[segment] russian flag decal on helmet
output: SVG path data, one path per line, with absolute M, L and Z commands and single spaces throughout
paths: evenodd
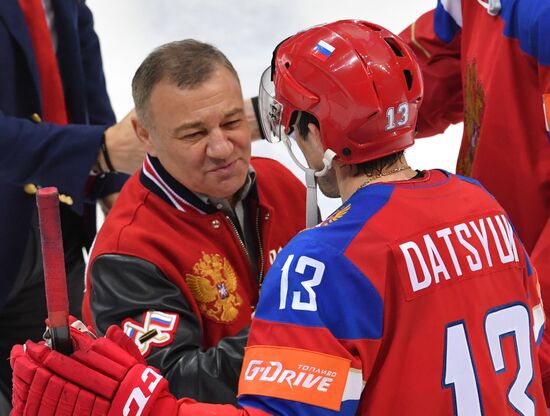
M 316 45 L 314 49 L 313 55 L 317 57 L 323 61 L 327 60 L 335 50 L 335 47 L 322 40 L 320 40 Z

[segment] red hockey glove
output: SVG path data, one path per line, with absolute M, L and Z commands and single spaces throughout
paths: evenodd
M 168 382 L 154 369 L 147 366 L 136 346 L 118 327 L 110 327 L 105 337 L 94 339 L 87 333 L 81 332 L 83 325 L 78 322 L 71 325 L 71 337 L 74 353 L 70 356 L 65 356 L 49 348 L 44 342 L 36 343 L 29 341 L 24 345 L 17 345 L 13 347 L 10 358 L 13 374 L 12 416 L 27 415 L 142 415 L 165 415 L 169 416 L 177 414 L 175 398 L 168 393 Z

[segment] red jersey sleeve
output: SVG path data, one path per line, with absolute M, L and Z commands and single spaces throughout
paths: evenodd
M 550 220 L 549 218 L 532 254 L 532 259 L 533 263 L 536 267 L 536 272 L 542 276 L 550 276 L 550 257 L 548 253 L 550 253 Z M 546 325 L 539 351 L 539 359 L 544 391 L 547 404 L 550 408 L 550 330 Z M 548 279 L 541 279 L 541 283 L 540 288 L 544 299 L 549 299 L 550 291 L 550 287 Z M 548 310 L 549 305 L 545 304 L 545 309 Z
M 538 65 L 538 73 L 539 87 L 542 100 L 546 132 L 548 137 L 548 145 L 550 148 L 550 66 L 548 48 L 548 44 L 544 40 L 548 32 L 547 23 L 550 19 L 550 7 L 547 6 L 542 9 L 536 24 L 532 29 L 531 36 L 535 36 L 539 39 L 540 51 L 537 61 Z M 547 300 L 545 307 L 548 315 L 549 306 L 548 301 L 550 298 L 550 278 L 550 217 L 549 217 L 538 238 L 531 254 L 531 258 L 540 278 L 542 298 Z M 543 380 L 543 386 L 547 404 L 550 408 L 550 328 L 547 326 L 544 332 L 542 343 L 539 352 L 539 359 L 541 367 L 541 373 Z M 543 177 L 550 177 L 550 159 L 542 157 L 539 163 L 542 164 L 542 172 Z
M 463 107 L 460 52 L 461 34 L 459 30 L 450 42 L 444 42 L 434 31 L 434 9 L 423 15 L 403 31 L 400 35 L 414 51 L 421 67 L 424 80 L 424 99 L 419 111 L 418 124 L 418 137 L 426 137 L 441 133 L 451 124 L 461 122 L 463 118 Z

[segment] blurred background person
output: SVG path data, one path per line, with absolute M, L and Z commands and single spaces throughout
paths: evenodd
M 550 0 L 486 1 L 438 1 L 436 9 L 424 14 L 400 34 L 417 54 L 425 82 L 425 99 L 419 113 L 418 130 L 419 137 L 441 133 L 452 123 L 464 122 L 463 136 L 455 172 L 478 179 L 505 208 L 516 230 L 539 273 L 543 300 L 550 296 L 550 6 Z
M 84 1 L 70 2 L 59 0 L 5 0 L 0 3 L 0 141 L 0 191 L 2 195 L 0 206 L 0 262 L 2 269 L 0 282 L 0 414 L 7 414 L 11 395 L 11 372 L 8 359 L 11 346 L 25 339 L 41 339 L 46 311 L 41 253 L 34 194 L 39 187 L 55 186 L 60 190 L 61 214 L 70 300 L 71 314 L 80 315 L 83 288 L 84 258 L 82 249 L 89 246 L 95 234 L 96 226 L 95 219 L 96 201 L 101 199 L 108 209 L 127 176 L 113 173 L 117 171 L 131 173 L 141 165 L 145 151 L 132 131 L 129 117 L 117 124 L 107 95 L 98 40 L 93 28 L 92 15 Z

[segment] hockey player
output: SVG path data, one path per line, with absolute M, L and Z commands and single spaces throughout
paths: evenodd
M 543 299 L 550 294 L 550 42 L 550 0 L 483 0 L 473 1 L 451 0 L 438 2 L 436 9 L 423 15 L 401 35 L 416 53 L 425 81 L 425 101 L 419 113 L 418 138 L 443 132 L 449 124 L 464 121 L 464 132 L 457 165 L 457 173 L 477 179 L 491 192 L 507 211 L 540 276 Z
M 536 274 L 504 210 L 477 182 L 439 170 L 416 171 L 409 167 L 402 151 L 413 144 L 417 117 L 423 89 L 419 67 L 406 43 L 385 29 L 365 21 L 340 21 L 305 30 L 279 44 L 271 66 L 262 77 L 260 98 L 266 137 L 286 139 L 293 134 L 310 167 L 322 172 L 333 155 L 332 168 L 320 183 L 325 192 L 339 192 L 344 204 L 324 222 L 297 235 L 278 256 L 265 281 L 248 342 L 239 384 L 239 408 L 199 403 L 186 399 L 178 401 L 168 393 L 165 380 L 153 369 L 146 367 L 134 346 L 117 327 L 110 327 L 106 337 L 95 341 L 74 329 L 75 353 L 68 358 L 32 342 L 14 348 L 11 360 L 16 378 L 14 404 L 18 414 L 35 414 L 41 399 L 53 414 L 61 409 L 68 414 L 77 414 L 77 409 L 95 410 L 97 414 L 186 415 L 439 415 L 546 415 L 537 346 L 544 324 Z

